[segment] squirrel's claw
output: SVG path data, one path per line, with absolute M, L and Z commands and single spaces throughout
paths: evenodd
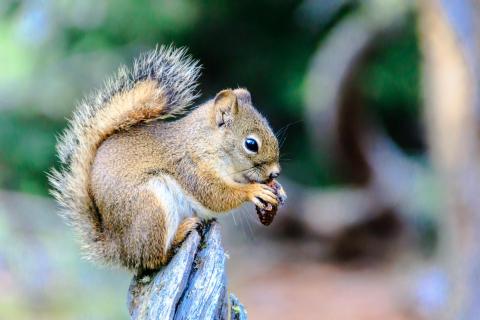
M 262 184 L 253 184 L 249 186 L 254 190 L 250 191 L 248 196 L 249 200 L 257 206 L 261 208 L 265 208 L 267 202 L 277 207 L 278 203 L 277 195 L 276 197 L 273 189 L 266 185 Z
M 261 201 L 257 198 L 253 198 L 251 201 L 253 202 L 255 206 L 261 208 L 261 209 L 265 209 L 266 207 L 266 203 L 265 203 Z

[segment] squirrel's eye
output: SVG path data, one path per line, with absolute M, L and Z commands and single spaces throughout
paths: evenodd
M 256 153 L 258 152 L 258 144 L 256 140 L 252 138 L 247 138 L 245 141 L 245 147 L 249 152 Z

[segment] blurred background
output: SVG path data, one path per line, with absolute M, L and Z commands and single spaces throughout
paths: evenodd
M 118 270 L 105 270 L 81 260 L 72 232 L 56 214 L 56 207 L 48 193 L 46 172 L 56 164 L 55 141 L 81 96 L 96 88 L 122 64 L 130 65 L 134 56 L 159 44 L 185 46 L 203 65 L 200 103 L 225 87 L 247 87 L 256 106 L 269 119 L 282 144 L 282 181 L 290 199 L 269 228 L 260 226 L 253 207 L 248 206 L 221 219 L 229 261 L 230 290 L 235 292 L 253 319 L 441 319 L 434 316 L 453 300 L 452 314 L 476 302 L 464 280 L 477 271 L 474 227 L 477 221 L 476 178 L 477 66 L 474 57 L 477 52 L 475 16 L 479 9 L 468 2 L 387 0 L 217 1 L 164 0 L 118 1 L 2 0 L 0 10 L 0 319 L 127 319 L 126 296 L 131 274 Z

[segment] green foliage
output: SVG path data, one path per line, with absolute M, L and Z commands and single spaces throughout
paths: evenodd
M 366 103 L 380 121 L 387 132 L 400 147 L 410 154 L 418 154 L 424 151 L 425 147 L 423 130 L 421 126 L 422 120 L 420 108 L 420 55 L 415 26 L 415 20 L 413 16 L 409 18 L 409 22 L 402 32 L 394 36 L 390 36 L 382 42 L 382 46 L 373 53 L 362 74 L 359 79 Z
M 23 112 L 17 113 L 11 112 L 4 112 L 0 118 L 0 149 L 5 151 L 0 154 L 0 167 L 5 169 L 0 171 L 0 185 L 5 188 L 17 190 L 24 192 L 43 194 L 47 191 L 47 181 L 45 172 L 54 162 L 55 134 L 61 127 L 61 123 L 53 122 L 43 117 L 33 114 L 27 114 Z
M 246 86 L 252 93 L 254 102 L 270 120 L 276 130 L 289 125 L 283 147 L 284 173 L 298 181 L 310 184 L 328 184 L 337 180 L 328 169 L 330 156 L 325 154 L 322 160 L 314 159 L 303 119 L 303 82 L 313 53 L 323 38 L 352 11 L 356 10 L 355 2 L 344 1 L 339 10 L 318 16 L 321 21 L 306 15 L 302 2 L 291 0 L 278 2 L 268 1 L 208 1 L 198 2 L 189 0 L 169 1 L 100 1 L 89 0 L 78 2 L 52 0 L 41 6 L 34 2 L 10 1 L 0 7 L 0 42 L 2 49 L 0 56 L 5 65 L 0 80 L 0 96 L 9 97 L 3 101 L 6 109 L 0 109 L 0 188 L 43 194 L 48 193 L 45 173 L 54 163 L 55 135 L 59 133 L 75 104 L 83 94 L 100 85 L 104 78 L 123 62 L 128 64 L 139 52 L 166 43 L 189 47 L 192 54 L 201 61 L 204 67 L 201 82 L 202 99 L 206 99 L 225 87 Z M 418 113 L 418 52 L 414 33 L 409 31 L 395 45 L 387 44 L 365 72 L 364 90 L 368 99 L 386 118 L 399 112 L 415 117 Z

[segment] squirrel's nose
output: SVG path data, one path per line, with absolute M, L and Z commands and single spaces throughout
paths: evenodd
M 270 173 L 269 175 L 269 179 L 273 179 L 277 178 L 280 174 L 280 168 L 279 164 L 273 164 L 269 169 Z
M 269 177 L 270 179 L 274 179 L 278 177 L 280 174 L 280 172 L 279 171 L 275 171 L 271 173 L 270 173 Z

